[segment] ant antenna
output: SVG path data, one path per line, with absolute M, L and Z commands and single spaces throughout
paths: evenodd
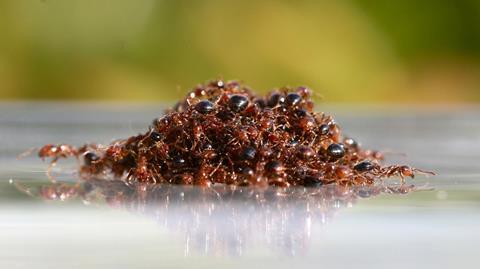
M 33 148 L 30 148 L 23 152 L 17 155 L 16 159 L 19 160 L 24 158 L 30 155 L 34 152 L 38 150 L 40 148 L 36 147 L 31 147 Z

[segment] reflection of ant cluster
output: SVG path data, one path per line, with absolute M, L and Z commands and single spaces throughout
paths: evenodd
M 308 246 L 312 227 L 325 224 L 338 209 L 352 206 L 358 199 L 376 196 L 382 193 L 408 193 L 416 189 L 412 186 L 402 185 L 396 187 L 388 186 L 349 186 L 330 185 L 317 188 L 263 188 L 241 187 L 229 185 L 216 185 L 209 188 L 201 188 L 189 186 L 158 185 L 135 183 L 126 183 L 122 181 L 91 180 L 75 185 L 68 185 L 63 182 L 35 188 L 29 188 L 16 183 L 21 190 L 29 194 L 49 200 L 63 200 L 79 197 L 88 204 L 93 204 L 106 202 L 109 206 L 147 215 L 168 229 L 184 235 L 185 255 L 195 250 L 208 255 L 241 255 L 252 246 L 265 244 L 276 252 L 290 255 L 303 254 Z
M 372 185 L 376 179 L 394 176 L 413 177 L 415 172 L 428 173 L 408 166 L 383 166 L 378 163 L 384 158 L 379 152 L 361 149 L 355 140 L 341 136 L 340 129 L 331 116 L 314 112 L 310 89 L 303 87 L 295 89 L 285 88 L 271 92 L 265 97 L 254 95 L 250 89 L 235 82 L 214 81 L 204 85 L 199 85 L 164 116 L 154 121 L 149 130 L 145 133 L 104 146 L 92 144 L 77 148 L 67 145 L 47 145 L 40 149 L 39 154 L 41 158 L 52 157 L 52 165 L 60 158 L 74 157 L 83 158 L 84 163 L 81 168 L 81 174 L 87 178 L 112 176 L 116 178 L 125 178 L 130 182 L 165 183 L 208 186 L 214 183 L 244 186 L 248 185 L 303 186 L 316 186 L 332 183 L 343 185 Z

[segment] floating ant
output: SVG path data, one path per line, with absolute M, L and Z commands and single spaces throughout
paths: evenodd
M 48 144 L 41 147 L 40 149 L 36 148 L 32 148 L 24 152 L 17 156 L 17 159 L 21 159 L 31 154 L 36 151 L 38 152 L 38 157 L 45 161 L 46 158 L 50 158 L 50 164 L 46 172 L 51 181 L 55 183 L 55 178 L 51 175 L 51 171 L 58 161 L 59 159 L 63 158 L 67 158 L 74 157 L 78 159 L 79 156 L 87 151 L 87 145 L 77 149 L 76 147 L 70 145 L 64 144 L 60 144 L 56 145 L 52 144 Z
M 405 177 L 409 177 L 414 178 L 415 174 L 415 173 L 419 173 L 427 175 L 435 175 L 435 173 L 434 172 L 426 171 L 414 168 L 404 165 L 391 165 L 393 166 L 388 166 L 381 169 L 381 177 L 390 177 L 398 175 L 402 180 L 403 181 L 404 181 Z

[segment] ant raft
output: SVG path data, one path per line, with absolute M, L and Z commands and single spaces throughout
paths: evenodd
M 332 117 L 322 112 L 315 112 L 312 91 L 306 87 L 276 89 L 264 96 L 255 95 L 250 88 L 235 81 L 216 80 L 196 86 L 181 100 L 163 116 L 154 120 L 146 132 L 106 145 L 87 144 L 80 147 L 47 144 L 38 151 L 39 158 L 51 158 L 51 167 L 61 158 L 78 158 L 81 162 L 79 169 L 81 178 L 109 178 L 120 179 L 129 182 L 196 185 L 209 186 L 214 184 L 267 186 L 271 185 L 280 187 L 299 186 L 312 187 L 335 183 L 341 185 L 371 185 L 381 179 L 397 176 L 403 180 L 416 174 L 435 174 L 404 165 L 385 166 L 381 164 L 384 157 L 380 152 L 364 149 L 352 138 L 343 136 L 340 127 Z

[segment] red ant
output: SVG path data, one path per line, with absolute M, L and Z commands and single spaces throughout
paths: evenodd
M 403 181 L 405 177 L 409 177 L 414 178 L 415 174 L 416 173 L 420 173 L 428 175 L 435 175 L 435 173 L 434 172 L 426 171 L 414 168 L 404 165 L 393 165 L 391 166 L 385 167 L 381 169 L 381 177 L 391 177 L 396 175 L 400 176 L 400 177 Z
M 116 141 L 108 146 L 88 145 L 78 148 L 67 145 L 46 145 L 39 150 L 39 156 L 43 159 L 52 158 L 47 174 L 60 158 L 74 157 L 78 159 L 82 156 L 84 162 L 80 169 L 81 175 L 90 178 L 111 176 L 124 179 L 129 182 L 194 184 L 209 186 L 216 183 L 240 185 L 262 185 L 269 184 L 283 187 L 300 185 L 311 186 L 334 183 L 342 185 L 371 185 L 380 178 L 398 176 L 402 178 L 413 177 L 414 173 L 433 174 L 429 172 L 405 166 L 380 166 L 383 155 L 376 151 L 365 150 L 353 139 L 344 137 L 339 126 L 331 116 L 313 112 L 312 92 L 308 88 L 300 87 L 296 89 L 284 88 L 274 91 L 264 97 L 257 96 L 248 88 L 236 82 L 225 82 L 219 80 L 203 85 L 199 85 L 162 118 L 157 118 L 146 132 L 126 139 Z
M 87 151 L 87 145 L 77 149 L 76 147 L 66 144 L 60 144 L 56 145 L 52 144 L 48 144 L 41 147 L 38 151 L 38 155 L 43 161 L 47 158 L 51 158 L 50 164 L 47 170 L 47 174 L 51 181 L 55 183 L 55 178 L 51 175 L 51 171 L 56 164 L 59 159 L 64 158 L 74 157 L 78 159 L 79 156 Z M 23 158 L 31 154 L 39 148 L 32 148 L 19 155 L 17 159 Z

